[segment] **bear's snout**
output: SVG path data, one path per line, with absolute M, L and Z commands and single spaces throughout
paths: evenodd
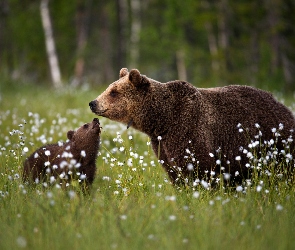
M 96 108 L 97 104 L 96 100 L 89 102 L 89 104 L 91 111 L 93 111 L 94 112 Z
M 93 124 L 93 125 L 92 129 L 96 127 L 97 125 L 100 129 L 100 123 L 98 118 L 94 118 L 92 122 Z

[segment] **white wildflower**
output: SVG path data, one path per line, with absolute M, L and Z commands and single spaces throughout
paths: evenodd
M 202 180 L 201 183 L 201 184 L 206 190 L 209 186 L 209 185 L 206 181 Z
M 108 181 L 110 181 L 112 179 L 108 176 L 103 176 L 102 179 Z
M 259 192 L 262 190 L 262 186 L 260 185 L 259 184 L 256 188 L 256 191 Z
M 174 221 L 176 220 L 176 216 L 174 215 L 170 215 L 169 218 L 169 220 Z
M 55 177 L 54 176 L 50 176 L 50 183 L 53 184 L 51 183 L 55 182 Z
M 85 174 L 81 174 L 80 176 L 80 180 L 85 180 L 86 179 L 86 175 Z
M 231 175 L 228 173 L 224 173 L 223 175 L 225 180 L 229 180 Z
M 47 160 L 44 164 L 44 166 L 50 166 L 50 162 L 48 161 Z
M 241 156 L 237 156 L 236 155 L 235 160 L 240 161 L 241 160 Z
M 293 157 L 292 156 L 289 152 L 287 155 L 286 153 L 286 158 L 290 160 L 292 160 Z
M 195 191 L 193 194 L 193 198 L 199 198 L 200 194 L 198 191 Z
M 61 169 L 65 168 L 68 164 L 66 161 L 62 161 L 59 166 L 60 166 Z
M 127 219 L 127 215 L 121 215 L 120 218 L 122 220 L 126 220 Z
M 76 196 L 76 195 L 75 191 L 71 190 L 68 192 L 68 194 L 70 199 L 74 199 Z
M 193 171 L 194 167 L 192 163 L 190 163 L 187 165 L 187 169 L 190 171 Z
M 19 236 L 16 240 L 16 242 L 18 246 L 18 247 L 22 248 L 26 248 L 27 244 L 27 241 L 25 237 L 21 236 Z
M 176 196 L 172 196 L 174 195 L 170 196 L 167 196 L 166 195 L 165 200 L 170 201 L 176 201 Z
M 81 154 L 82 157 L 86 157 L 86 153 L 84 149 L 83 151 L 82 149 Z

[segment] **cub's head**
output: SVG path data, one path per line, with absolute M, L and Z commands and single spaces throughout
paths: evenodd
M 100 116 L 108 118 L 112 120 L 131 125 L 142 106 L 144 98 L 149 90 L 150 84 L 150 79 L 140 73 L 137 69 L 132 69 L 129 73 L 127 68 L 122 68 L 119 75 L 120 79 L 114 82 L 115 83 L 110 84 L 108 88 L 94 100 L 89 103 L 90 108 L 92 112 Z
M 80 148 L 80 147 L 84 145 L 88 145 L 90 146 L 98 143 L 100 139 L 101 128 L 100 126 L 99 119 L 95 117 L 91 123 L 87 123 L 83 125 L 75 131 L 71 130 L 67 132 L 67 138 L 73 143 L 75 143 L 75 146 Z

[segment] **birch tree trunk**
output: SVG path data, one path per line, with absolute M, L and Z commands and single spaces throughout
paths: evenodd
M 48 5 L 49 0 L 41 0 L 40 8 L 42 23 L 45 35 L 45 37 L 46 49 L 49 63 L 52 81 L 55 88 L 58 88 L 62 86 L 61 79 L 60 69 L 59 67 L 58 60 L 55 47 L 55 43 L 54 41 L 52 28 Z
M 132 68 L 136 68 L 138 64 L 139 56 L 139 44 L 141 28 L 140 11 L 140 0 L 131 0 L 130 4 L 131 6 L 131 13 L 132 17 L 131 30 L 130 43 L 131 41 L 130 50 L 130 67 Z

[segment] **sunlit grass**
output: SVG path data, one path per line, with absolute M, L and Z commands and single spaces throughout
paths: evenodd
M 1 94 L 0 113 L 0 249 L 32 249 L 185 249 L 292 249 L 295 243 L 293 232 L 295 223 L 295 187 L 284 179 L 273 178 L 265 172 L 250 181 L 233 188 L 226 188 L 222 186 L 208 190 L 201 184 L 190 187 L 175 188 L 171 185 L 166 174 L 158 162 L 152 151 L 148 137 L 123 125 L 101 118 L 100 121 L 103 128 L 101 136 L 101 147 L 97 162 L 97 174 L 89 194 L 84 195 L 75 187 L 71 186 L 63 189 L 57 186 L 46 187 L 41 183 L 31 187 L 21 181 L 23 160 L 43 144 L 65 141 L 67 130 L 75 129 L 94 118 L 88 106 L 89 101 L 95 98 L 100 90 L 67 90 L 58 92 L 26 86 L 17 92 L 7 90 Z M 287 166 L 294 167 L 294 159 L 290 159 Z M 272 157 L 263 165 L 271 167 Z M 259 161 L 253 161 L 253 167 L 257 168 Z M 240 153 L 248 154 L 249 150 Z M 254 147 L 252 153 L 256 157 Z

